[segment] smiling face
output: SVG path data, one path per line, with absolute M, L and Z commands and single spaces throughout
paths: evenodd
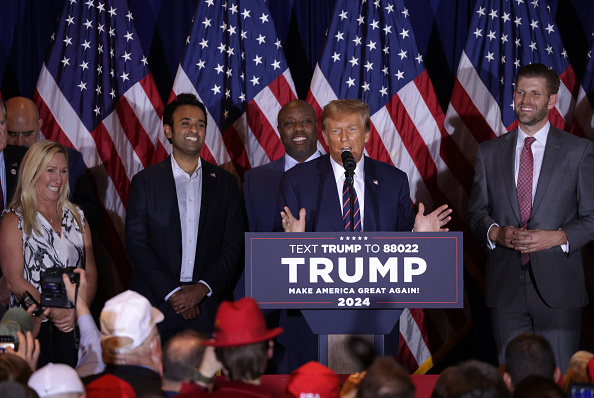
M 518 81 L 513 95 L 514 103 L 514 111 L 519 122 L 521 128 L 526 134 L 531 135 L 535 133 L 539 130 L 547 123 L 549 110 L 555 107 L 558 98 L 556 94 L 549 95 L 546 88 L 546 78 L 542 77 L 521 77 Z
M 206 133 L 206 118 L 204 112 L 198 106 L 190 105 L 181 105 L 175 111 L 172 118 L 173 120 L 172 126 L 165 124 L 164 129 L 167 138 L 171 139 L 173 150 L 173 154 L 176 158 L 180 157 L 193 158 L 199 156 L 201 148 L 204 145 Z
M 57 202 L 68 180 L 68 166 L 66 158 L 63 153 L 56 153 L 48 164 L 41 172 L 38 179 L 35 184 L 35 190 L 38 202 L 42 201 L 51 202 Z
M 323 136 L 329 148 L 330 155 L 338 164 L 342 165 L 341 153 L 345 151 L 350 151 L 357 163 L 363 155 L 365 145 L 368 141 L 370 137 L 370 132 L 365 126 L 363 118 L 359 113 L 343 113 L 333 115 L 325 119 L 324 125 Z
M 278 130 L 285 150 L 288 155 L 299 162 L 303 162 L 313 155 L 317 149 L 317 134 L 316 117 L 314 109 L 307 102 L 300 100 L 295 100 L 286 104 L 281 110 L 278 115 Z

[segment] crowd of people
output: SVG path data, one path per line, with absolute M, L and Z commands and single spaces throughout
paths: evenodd
M 414 212 L 407 175 L 394 166 L 370 158 L 363 153 L 372 133 L 369 107 L 357 99 L 334 100 L 324 107 L 320 127 L 329 152 L 323 155 L 319 149 L 315 110 L 303 100 L 291 100 L 278 111 L 278 131 L 286 153 L 283 158 L 246 172 L 242 199 L 234 176 L 200 157 L 206 139 L 207 111 L 195 94 L 180 94 L 164 108 L 163 131 L 172 145 L 172 156 L 135 174 L 130 185 L 125 224 L 125 250 L 134 267 L 129 289 L 105 302 L 97 327 L 89 309 L 97 291 L 98 274 L 92 244 L 92 231 L 99 223 L 97 204 L 88 191 L 81 154 L 40 136 L 42 122 L 33 101 L 19 97 L 0 103 L 0 264 L 0 304 L 9 307 L 2 322 L 19 326 L 0 360 L 5 377 L 0 395 L 13 396 L 19 388 L 25 396 L 167 396 L 274 397 L 262 377 L 267 371 L 289 375 L 286 397 L 415 397 L 415 383 L 399 364 L 386 356 L 363 361 L 360 371 L 341 384 L 338 376 L 317 361 L 317 339 L 299 311 L 261 311 L 254 300 L 243 297 L 244 232 L 341 232 L 382 231 L 447 232 L 452 210 L 445 204 L 426 214 L 422 202 Z M 478 146 L 475 176 L 467 217 L 472 232 L 487 246 L 486 296 L 500 368 L 473 360 L 444 370 L 432 393 L 437 397 L 491 396 L 563 396 L 578 383 L 591 382 L 592 353 L 578 352 L 582 307 L 588 302 L 579 248 L 594 239 L 594 148 L 591 142 L 562 132 L 550 124 L 547 114 L 556 104 L 560 77 L 542 64 L 521 67 L 515 81 L 514 103 L 519 128 Z M 344 310 L 340 316 L 349 317 L 362 310 Z M 225 381 L 215 378 L 219 371 L 227 377 Z M 344 164 L 350 156 L 351 171 Z
M 318 362 L 311 361 L 293 371 L 280 387 L 263 377 L 274 350 L 274 338 L 283 333 L 282 327 L 268 328 L 261 310 L 252 298 L 221 302 L 215 317 L 215 328 L 212 337 L 189 330 L 179 332 L 162 346 L 157 325 L 164 320 L 163 314 L 141 295 L 128 290 L 107 301 L 100 315 L 100 330 L 91 318 L 81 330 L 82 336 L 76 367 L 54 362 L 37 368 L 37 359 L 44 348 L 36 338 L 40 322 L 29 315 L 35 310 L 35 304 L 26 311 L 19 308 L 10 309 L 0 321 L 0 332 L 7 333 L 7 326 L 19 325 L 13 331 L 19 342 L 17 349 L 7 348 L 5 353 L 0 355 L 0 397 L 170 397 L 189 398 L 193 397 L 376 398 L 412 398 L 417 397 L 414 379 L 391 357 L 376 357 L 367 363 L 364 359 L 374 352 L 370 344 L 366 350 L 359 350 L 361 371 L 344 378 Z M 576 393 L 594 390 L 594 361 L 592 354 L 582 351 L 575 353 L 564 376 L 560 373 L 550 343 L 538 334 L 529 333 L 516 336 L 505 349 L 505 363 L 498 368 L 488 363 L 472 360 L 444 369 L 436 380 L 431 393 L 431 398 L 502 397 L 530 398 L 535 397 L 574 397 Z M 65 274 L 63 280 L 69 299 L 77 303 L 76 310 L 79 319 L 89 315 L 87 302 L 88 284 L 84 270 L 78 270 L 79 279 L 78 286 Z

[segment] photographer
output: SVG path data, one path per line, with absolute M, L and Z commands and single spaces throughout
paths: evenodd
M 10 346 L 6 347 L 5 352 L 9 354 L 13 354 L 23 359 L 28 364 L 32 371 L 36 370 L 38 360 L 40 353 L 40 344 L 36 337 L 39 332 L 42 320 L 50 313 L 48 308 L 39 313 L 39 316 L 31 316 L 37 307 L 33 305 L 28 308 L 26 313 L 22 308 L 17 307 L 9 309 L 4 315 L 0 323 L 0 335 L 5 338 L 12 336 L 14 349 Z
M 87 376 L 100 373 L 104 370 L 105 365 L 102 359 L 101 340 L 101 334 L 96 325 L 92 317 L 87 301 L 87 283 L 85 270 L 77 269 L 73 271 L 79 275 L 79 279 L 78 292 L 76 284 L 71 282 L 67 274 L 63 274 L 62 276 L 68 297 L 75 305 L 75 309 L 80 335 L 77 364 L 75 369 L 81 378 Z

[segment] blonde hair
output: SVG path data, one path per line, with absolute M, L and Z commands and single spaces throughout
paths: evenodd
M 586 351 L 577 351 L 571 358 L 566 374 L 564 377 L 562 389 L 567 393 L 569 389 L 570 383 L 588 383 L 587 365 L 594 355 L 590 352 Z
M 33 233 L 40 235 L 40 228 L 36 218 L 38 211 L 38 205 L 35 185 L 47 166 L 56 154 L 63 154 L 68 162 L 68 155 L 65 147 L 55 141 L 47 140 L 42 140 L 32 145 L 27 152 L 24 157 L 19 171 L 17 187 L 13 199 L 9 206 L 17 210 L 19 207 L 23 218 L 23 230 L 26 235 L 31 237 Z M 58 199 L 57 208 L 58 213 L 64 207 L 70 210 L 80 230 L 83 231 L 82 221 L 79 213 L 75 206 L 68 199 L 70 190 L 67 178 L 64 187 Z

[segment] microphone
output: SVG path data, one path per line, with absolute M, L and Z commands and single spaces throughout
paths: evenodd
M 341 153 L 341 157 L 343 165 L 346 171 L 346 175 L 348 176 L 352 176 L 356 167 L 356 163 L 354 159 L 353 154 L 349 151 L 344 151 Z

